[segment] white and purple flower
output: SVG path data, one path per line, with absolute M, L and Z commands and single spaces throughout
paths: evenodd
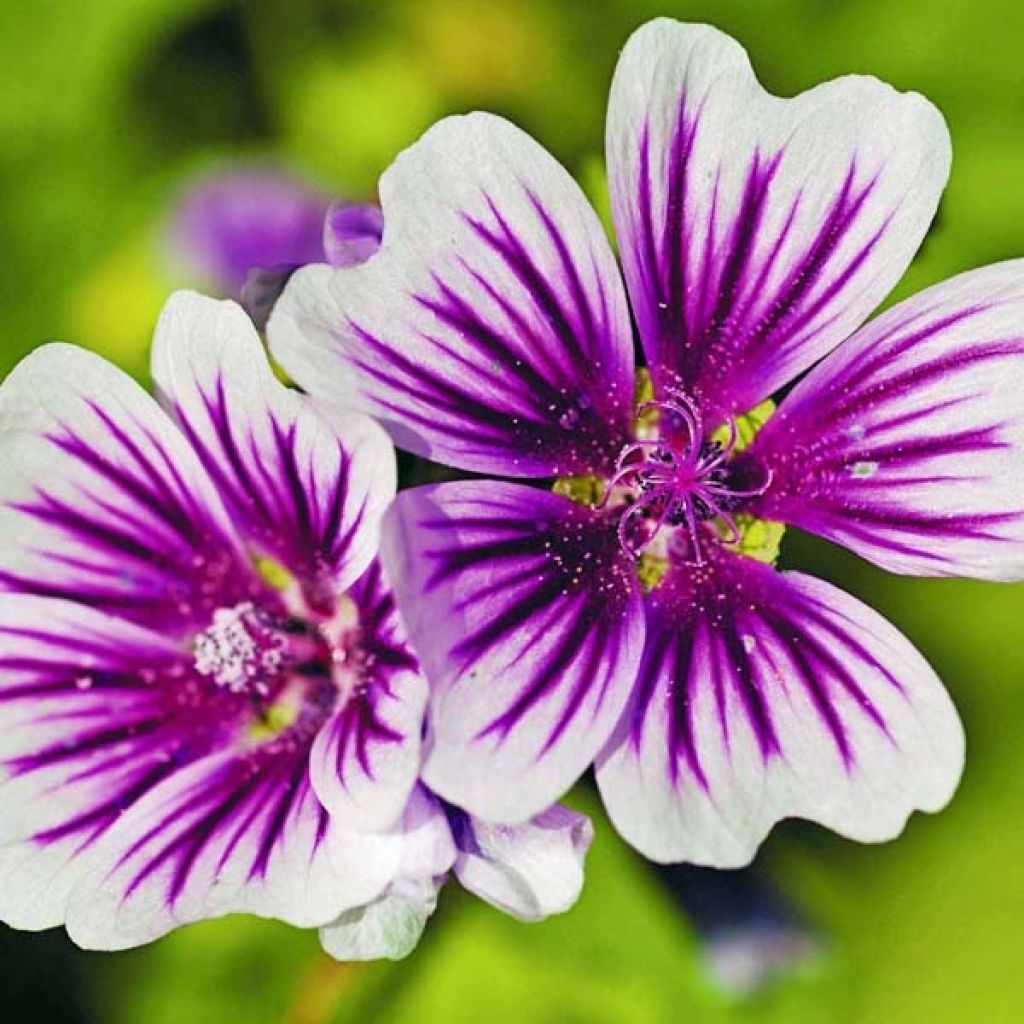
M 625 285 L 598 220 L 567 172 L 509 122 L 482 113 L 442 121 L 397 160 L 380 182 L 385 227 L 381 251 L 361 267 L 307 267 L 294 274 L 268 325 L 279 362 L 309 394 L 355 405 L 379 418 L 402 447 L 476 476 L 401 492 L 385 527 L 385 550 L 403 616 L 432 688 L 423 778 L 446 799 L 489 821 L 519 823 L 554 802 L 593 761 L 610 816 L 624 836 L 652 859 L 732 866 L 747 862 L 775 820 L 807 816 L 860 841 L 895 836 L 913 809 L 936 810 L 948 801 L 963 769 L 963 729 L 939 680 L 908 640 L 876 613 L 824 581 L 771 567 L 783 523 L 820 533 L 894 572 L 1003 580 L 1024 578 L 1024 262 L 1010 262 L 961 275 L 861 325 L 903 273 L 931 222 L 951 164 L 944 119 L 926 100 L 863 77 L 843 78 L 786 101 L 762 91 L 740 46 L 714 29 L 659 20 L 639 30 L 625 48 L 612 86 L 606 143 L 610 188 Z M 652 391 L 635 371 L 634 334 L 638 335 Z
M 80 348 L 47 345 L 24 360 L 0 388 L 0 432 L 5 458 L 0 507 L 0 755 L 4 777 L 0 818 L 0 919 L 32 930 L 65 923 L 74 940 L 89 947 L 119 948 L 151 939 L 182 923 L 239 909 L 316 927 L 374 899 L 399 875 L 407 845 L 437 824 L 407 820 L 418 773 L 426 686 L 402 633 L 377 555 L 381 516 L 395 489 L 394 454 L 386 435 L 367 417 L 318 408 L 274 379 L 254 328 L 239 306 L 181 292 L 168 303 L 157 328 L 152 366 L 163 408 L 117 369 Z M 432 872 L 446 871 L 456 851 L 442 842 Z
M 415 945 L 449 869 L 483 898 L 522 918 L 566 910 L 578 896 L 592 831 L 588 819 L 556 806 L 516 829 L 494 829 L 443 803 L 417 783 L 426 686 L 400 625 L 377 552 L 382 513 L 395 492 L 394 452 L 384 432 L 369 419 L 311 402 L 275 380 L 253 325 L 237 305 L 180 292 L 165 307 L 154 341 L 153 372 L 163 407 L 104 360 L 66 344 L 43 347 L 24 361 L 0 388 L 0 437 L 7 459 L 0 505 L 0 920 L 35 930 L 63 923 L 80 945 L 107 949 L 135 945 L 195 919 L 241 910 L 320 929 L 325 949 L 348 958 L 402 957 Z

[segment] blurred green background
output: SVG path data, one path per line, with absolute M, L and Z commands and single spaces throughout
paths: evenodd
M 149 333 L 163 298 L 187 278 L 167 248 L 165 225 L 183 186 L 202 170 L 247 158 L 271 158 L 339 196 L 365 200 L 391 157 L 441 114 L 485 106 L 516 119 L 584 179 L 599 177 L 605 95 L 618 50 L 633 27 L 658 14 L 713 22 L 744 42 L 765 85 L 783 95 L 853 70 L 929 95 L 951 123 L 954 171 L 937 223 L 899 296 L 966 268 L 1024 253 L 1024 5 L 1008 0 L 720 0 L 712 3 L 570 0 L 278 0 L 232 4 L 207 0 L 7 0 L 0 6 L 0 252 L 0 366 L 5 371 L 30 348 L 55 337 L 87 345 L 144 377 Z M 315 935 L 243 917 L 191 927 L 141 951 L 103 956 L 73 951 L 61 935 L 25 936 L 0 931 L 0 1019 L 13 1022 L 95 1021 L 103 1024 L 407 1022 L 862 1022 L 1024 1021 L 1024 992 L 1018 972 L 1024 937 L 1024 698 L 1018 649 L 1024 589 L 955 582 L 895 580 L 839 551 L 789 534 L 783 561 L 833 579 L 892 617 L 935 663 L 957 701 L 970 737 L 967 773 L 952 806 L 938 817 L 915 817 L 901 840 L 880 848 L 860 847 L 798 822 L 778 827 L 759 857 L 755 877 L 794 909 L 812 948 L 753 992 L 721 984 L 707 970 L 709 948 L 660 877 L 618 841 L 586 789 L 575 796 L 599 827 L 583 899 L 570 915 L 539 925 L 520 925 L 449 887 L 420 950 L 403 964 L 339 965 L 319 952 Z

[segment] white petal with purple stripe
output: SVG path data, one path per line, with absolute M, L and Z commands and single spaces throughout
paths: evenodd
M 182 758 L 211 749 L 227 722 L 195 722 L 179 689 L 184 658 L 176 643 L 149 630 L 74 603 L 28 595 L 1 594 L 0 599 L 0 770 L 3 812 L 0 824 L 0 918 L 19 928 L 48 928 L 63 922 L 67 898 L 81 876 L 87 856 L 99 837 L 115 824 L 124 808 L 174 771 Z
M 964 738 L 956 713 L 939 680 L 910 642 L 879 615 L 832 585 L 798 573 L 779 573 L 762 563 L 724 554 L 714 564 L 677 570 L 649 599 L 647 643 L 640 670 L 636 705 L 598 764 L 597 781 L 613 823 L 629 842 L 652 859 L 732 867 L 747 864 L 774 822 L 787 817 L 806 817 L 859 841 L 882 841 L 898 835 L 912 810 L 938 811 L 951 798 L 963 768 Z
M 433 689 L 423 779 L 439 794 L 473 814 L 492 821 L 520 822 L 552 805 L 586 769 L 620 717 L 632 688 L 642 640 L 642 606 L 631 563 L 618 543 L 613 521 L 549 492 L 515 484 L 477 480 L 402 491 L 385 522 L 383 556 L 396 585 L 396 597 Z
M 348 826 L 373 831 L 391 826 L 404 811 L 421 766 L 421 734 L 427 698 L 427 685 L 408 646 L 390 586 L 386 583 L 380 562 L 376 560 L 346 595 L 359 611 L 358 640 L 349 666 L 339 665 L 335 673 L 342 683 L 351 678 L 352 689 L 317 735 L 310 754 L 310 770 L 313 787 L 327 808 Z
M 310 267 L 295 273 L 267 327 L 274 355 L 310 395 L 357 401 L 386 424 L 399 445 L 455 467 L 510 476 L 543 476 L 578 473 L 610 464 L 628 427 L 633 384 L 633 354 L 629 315 L 618 270 L 597 218 L 572 178 L 540 146 L 508 122 L 483 113 L 443 120 L 397 159 L 380 181 L 385 230 L 380 251 L 365 264 L 350 268 Z
M 1021 384 L 1024 361 L 1024 261 L 1011 261 L 962 274 L 894 307 L 866 326 L 797 385 L 756 439 L 752 451 L 772 470 L 773 484 L 758 504 L 759 514 L 801 526 L 843 544 L 891 571 L 919 575 L 956 575 L 998 580 L 1024 579 L 1024 388 Z
M 682 386 L 711 420 L 746 412 L 839 343 L 866 318 L 902 275 L 929 225 L 949 172 L 950 146 L 942 116 L 920 95 L 898 93 L 877 80 L 849 75 L 785 101 L 762 90 L 740 45 L 711 27 L 657 19 L 638 30 L 627 44 L 617 67 L 609 104 L 607 150 L 612 207 L 634 313 L 657 386 Z
M 128 809 L 103 839 L 84 878 L 69 903 L 66 928 L 74 941 L 87 948 L 118 949 L 145 943 L 183 924 L 236 911 L 274 917 L 302 927 L 322 926 L 348 908 L 373 900 L 397 871 L 403 843 L 401 834 L 373 835 L 344 830 L 330 818 L 310 787 L 305 751 L 282 757 L 267 747 L 211 755 L 179 771 Z
M 380 517 L 394 494 L 396 479 L 394 455 L 385 434 L 368 418 L 317 406 L 273 377 L 261 342 L 250 320 L 235 302 L 212 300 L 194 293 L 178 292 L 164 307 L 153 342 L 153 377 L 162 398 L 199 455 L 249 547 L 274 558 L 305 583 L 344 589 L 365 571 L 378 546 Z
M 0 588 L 79 601 L 170 632 L 188 630 L 213 612 L 212 599 L 242 601 L 251 595 L 252 574 L 226 510 L 193 451 L 154 401 L 124 374 L 100 358 L 70 345 L 52 344 L 35 351 L 18 365 L 0 387 L 0 430 L 5 458 L 0 490 Z

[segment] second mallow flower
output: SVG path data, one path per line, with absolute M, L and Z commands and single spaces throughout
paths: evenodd
M 417 787 L 426 685 L 407 646 L 377 554 L 381 517 L 395 490 L 394 452 L 386 436 L 370 419 L 317 405 L 275 380 L 253 326 L 237 305 L 180 292 L 161 315 L 154 344 L 153 371 L 161 404 L 101 358 L 68 345 L 45 346 L 23 361 L 0 388 L 0 436 L 5 458 L 0 511 L 0 921 L 33 930 L 63 924 L 82 946 L 111 949 L 137 945 L 189 921 L 240 910 L 316 928 L 409 885 L 433 893 L 443 873 L 466 856 L 475 825 L 446 811 Z M 404 952 L 406 939 L 387 928 L 357 943 L 381 956 Z M 517 858 L 487 851 L 491 872 Z M 580 871 L 583 843 L 569 855 L 569 874 Z M 570 826 L 589 833 L 589 822 L 574 816 Z M 576 899 L 577 883 L 552 901 Z
M 269 321 L 270 345 L 287 371 L 311 394 L 347 402 L 380 418 L 400 446 L 475 476 L 399 494 L 385 543 L 403 615 L 432 686 L 424 780 L 444 797 L 489 820 L 520 822 L 556 800 L 593 761 L 608 813 L 624 836 L 653 859 L 733 866 L 747 862 L 775 820 L 807 816 L 861 841 L 893 837 L 914 808 L 937 810 L 949 800 L 963 768 L 964 738 L 954 708 L 932 669 L 896 628 L 851 596 L 805 573 L 776 571 L 772 564 L 784 524 L 823 534 L 893 572 L 1006 580 L 1024 577 L 1024 263 L 1012 262 L 967 273 L 863 323 L 903 273 L 930 224 L 950 166 L 949 138 L 941 116 L 928 101 L 867 78 L 846 77 L 786 101 L 763 92 L 740 46 L 714 29 L 659 20 L 639 30 L 624 49 L 612 86 L 607 129 L 608 173 L 622 275 L 598 220 L 569 174 L 511 123 L 482 113 L 442 121 L 398 159 L 379 184 L 385 225 L 381 251 L 361 267 L 298 269 Z

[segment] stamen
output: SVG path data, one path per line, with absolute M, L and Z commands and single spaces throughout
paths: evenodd
M 284 644 L 269 625 L 263 622 L 259 612 L 251 602 L 244 602 L 229 608 L 221 608 L 214 612 L 210 627 L 195 636 L 193 647 L 195 669 L 202 675 L 210 676 L 217 685 L 236 693 L 242 693 L 254 688 L 259 692 L 265 690 L 267 682 L 277 675 L 284 663 Z
M 618 523 L 619 544 L 633 557 L 638 557 L 666 526 L 682 528 L 688 543 L 688 555 L 699 565 L 703 560 L 699 523 L 714 520 L 723 522 L 726 543 L 737 543 L 742 534 L 732 514 L 742 500 L 763 494 L 770 482 L 770 474 L 763 471 L 753 484 L 729 479 L 735 468 L 734 456 L 741 437 L 736 420 L 729 420 L 727 438 L 706 438 L 697 407 L 684 393 L 672 390 L 664 398 L 641 403 L 637 412 L 658 411 L 659 436 L 637 439 L 622 448 L 598 508 L 625 497 L 627 504 Z

